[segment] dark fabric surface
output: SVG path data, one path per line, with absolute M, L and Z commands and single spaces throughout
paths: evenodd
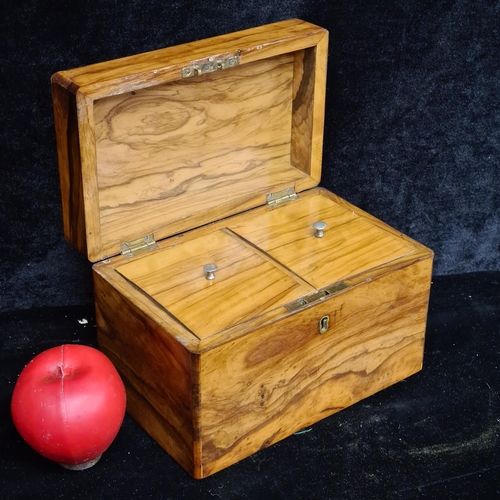
M 0 152 L 2 175 L 0 186 L 0 281 L 2 288 L 0 311 L 93 303 L 90 265 L 63 241 L 56 153 L 49 82 L 53 72 L 294 17 L 325 26 L 330 32 L 323 177 L 322 185 L 432 248 L 436 252 L 435 271 L 436 275 L 500 269 L 500 105 L 500 2 L 489 0 L 421 0 L 381 0 L 373 3 L 357 0 L 291 0 L 287 1 L 239 0 L 205 2 L 149 0 L 111 1 L 22 0 L 3 3 L 0 24 L 2 49 L 0 107 Z
M 442 498 L 486 499 L 500 497 L 500 365 L 500 168 L 500 2 L 492 0 L 381 0 L 376 2 L 314 0 L 201 2 L 148 0 L 110 1 L 23 0 L 3 3 L 0 19 L 0 153 L 2 176 L 0 187 L 0 277 L 1 407 L 0 497 L 9 499 L 42 498 L 208 498 L 239 499 L 284 498 L 381 499 Z M 95 467 L 85 472 L 70 472 L 40 457 L 25 444 L 14 429 L 9 410 L 11 391 L 24 365 L 36 354 L 61 342 L 95 345 L 90 264 L 63 240 L 56 153 L 49 82 L 52 72 L 260 25 L 296 16 L 329 29 L 330 35 L 323 173 L 322 185 L 435 250 L 436 257 L 424 370 L 411 378 L 345 410 L 203 481 L 194 481 L 127 416 L 116 440 Z
M 500 272 L 435 277 L 432 287 L 423 371 L 316 424 L 302 433 L 288 438 L 202 481 L 193 480 L 127 416 L 115 441 L 93 468 L 79 472 L 68 471 L 36 454 L 22 440 L 12 424 L 9 407 L 12 390 L 22 368 L 37 353 L 61 343 L 82 343 L 96 345 L 92 306 L 41 309 L 0 315 L 2 383 L 0 387 L 0 415 L 2 452 L 0 456 L 0 490 L 4 499 L 46 498 L 105 499 L 109 498 L 220 499 L 409 499 L 417 498 L 480 499 L 500 498 Z M 88 320 L 87 326 L 77 322 L 84 318 Z

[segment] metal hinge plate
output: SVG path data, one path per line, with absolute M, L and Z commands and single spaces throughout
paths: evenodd
M 240 62 L 240 56 L 238 54 L 222 58 L 218 58 L 215 56 L 210 57 L 206 60 L 200 61 L 184 67 L 181 70 L 181 74 L 182 78 L 186 78 L 200 75 L 238 66 Z
M 298 195 L 295 192 L 295 187 L 292 186 L 281 191 L 275 193 L 271 193 L 266 196 L 266 203 L 271 206 L 275 206 L 284 203 L 298 199 Z
M 138 254 L 158 248 L 153 234 L 150 234 L 132 241 L 123 243 L 121 245 L 121 254 L 126 257 L 130 258 Z

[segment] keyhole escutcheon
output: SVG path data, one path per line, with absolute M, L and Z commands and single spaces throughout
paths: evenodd
M 325 316 L 323 316 L 319 321 L 319 333 L 322 334 L 323 334 L 328 330 L 329 326 L 329 316 L 327 315 Z

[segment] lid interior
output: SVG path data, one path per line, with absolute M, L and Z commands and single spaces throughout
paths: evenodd
M 302 151 L 311 145 L 306 131 L 301 139 L 299 131 L 311 120 L 311 103 L 297 104 L 297 99 L 304 99 L 303 82 L 314 55 L 314 49 L 305 49 L 260 60 L 232 68 L 103 98 L 94 102 L 94 113 L 99 215 L 102 257 L 118 253 L 120 244 L 153 232 L 156 240 L 161 239 L 264 203 L 266 194 L 292 186 L 304 189 L 318 184 L 319 178 L 311 179 L 310 153 Z

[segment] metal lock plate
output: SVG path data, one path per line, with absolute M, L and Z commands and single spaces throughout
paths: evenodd
M 320 290 L 307 295 L 299 299 L 285 305 L 286 309 L 290 312 L 298 311 L 308 306 L 324 300 L 328 297 L 347 288 L 350 286 L 343 282 L 339 282 L 328 286 Z

